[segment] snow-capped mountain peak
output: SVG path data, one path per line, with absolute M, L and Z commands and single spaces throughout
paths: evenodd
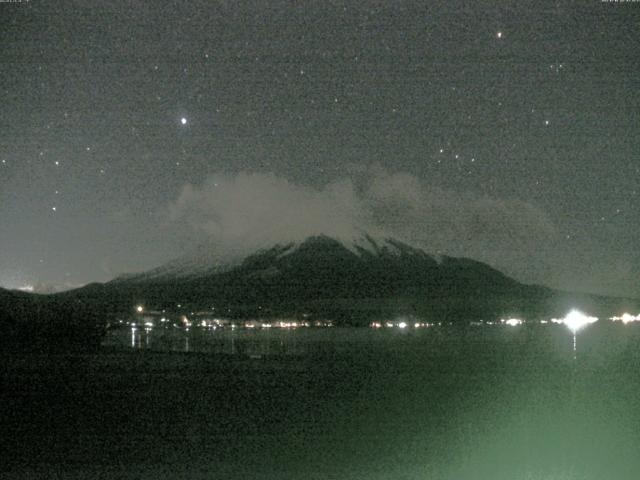
M 335 248 L 341 247 L 357 258 L 392 257 L 398 257 L 412 255 L 436 260 L 419 249 L 411 246 L 392 238 L 363 233 L 347 237 L 332 237 L 324 235 L 315 235 L 299 240 L 267 246 L 249 252 L 239 247 L 223 246 L 212 243 L 201 244 L 198 248 L 163 265 L 146 272 L 118 277 L 115 281 L 126 282 L 162 281 L 172 278 L 182 279 L 193 278 L 222 273 L 233 269 L 248 261 L 265 255 L 276 260 L 281 260 L 298 252 L 302 249 L 313 249 L 322 244 L 331 245 Z

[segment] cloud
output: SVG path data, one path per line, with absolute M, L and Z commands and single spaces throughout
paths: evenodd
M 183 222 L 220 244 L 245 244 L 248 248 L 263 246 L 274 243 L 303 239 L 311 235 L 325 234 L 342 238 L 357 235 L 359 229 L 374 228 L 367 219 L 367 209 L 350 179 L 344 179 L 333 182 L 320 189 L 294 184 L 283 178 L 274 175 L 241 173 L 234 176 L 218 175 L 212 176 L 199 186 L 185 185 L 176 201 L 169 206 L 169 219 L 174 222 Z
M 390 172 L 375 165 L 371 170 L 355 172 L 349 177 L 337 179 L 320 188 L 294 183 L 272 174 L 242 173 L 235 175 L 213 175 L 199 185 L 185 184 L 176 200 L 168 208 L 168 218 L 172 224 L 198 232 L 197 237 L 205 238 L 219 246 L 248 251 L 273 244 L 299 240 L 311 235 L 324 234 L 340 238 L 349 238 L 368 232 L 376 236 L 392 236 L 423 248 L 428 252 L 470 257 L 490 263 L 520 277 L 537 277 L 544 274 L 547 264 L 545 246 L 557 242 L 557 229 L 545 213 L 533 205 L 519 200 L 499 199 L 431 186 L 425 181 L 407 172 Z

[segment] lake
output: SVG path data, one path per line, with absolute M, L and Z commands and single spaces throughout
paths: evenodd
M 2 359 L 0 402 L 2 478 L 145 478 L 230 479 L 637 479 L 640 466 L 640 325 L 599 322 L 578 333 L 575 353 L 571 333 L 563 325 L 450 327 L 375 329 L 362 328 L 232 329 L 122 329 L 111 332 L 104 342 L 104 351 L 89 355 L 5 355 Z

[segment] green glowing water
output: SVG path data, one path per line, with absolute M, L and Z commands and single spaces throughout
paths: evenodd
M 421 479 L 636 479 L 640 470 L 640 327 L 600 322 L 579 333 L 575 360 L 571 335 L 564 326 L 530 327 L 477 327 L 466 330 L 435 328 L 418 331 L 347 329 L 235 332 L 150 332 L 131 342 L 131 331 L 117 332 L 106 341 L 110 348 L 99 355 L 47 357 L 37 356 L 4 357 L 2 370 L 1 417 L 3 458 L 10 459 L 0 478 L 51 478 L 110 478 Z

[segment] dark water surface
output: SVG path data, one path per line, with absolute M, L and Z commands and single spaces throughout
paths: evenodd
M 0 372 L 0 478 L 29 478 L 344 479 L 640 479 L 640 326 L 598 322 L 579 334 L 575 360 L 571 335 L 564 326 L 476 327 L 465 330 L 441 327 L 410 331 L 343 328 L 204 332 L 122 330 L 111 335 L 100 354 L 57 356 L 3 356 Z

